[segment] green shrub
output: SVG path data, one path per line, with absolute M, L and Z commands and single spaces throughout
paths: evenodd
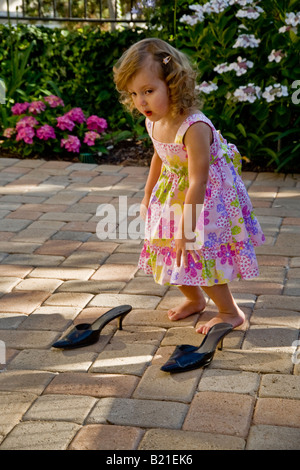
M 143 31 L 132 30 L 128 29 L 120 32 L 102 32 L 96 27 L 86 27 L 71 31 L 20 24 L 16 27 L 10 28 L 0 24 L 0 59 L 1 65 L 0 76 L 7 85 L 7 109 L 17 102 L 25 101 L 30 98 L 40 99 L 46 94 L 52 93 L 62 98 L 65 104 L 74 107 L 80 107 L 88 114 L 99 114 L 107 119 L 109 126 L 116 130 L 119 128 L 119 121 L 124 118 L 124 111 L 119 102 L 119 98 L 112 79 L 112 69 L 113 65 L 127 47 L 144 36 Z M 12 75 L 16 75 L 16 66 L 20 66 L 21 58 L 16 65 L 16 56 L 22 56 L 31 49 L 25 68 L 26 74 L 23 81 L 14 86 Z M 2 113 L 2 127 L 4 127 L 4 118 Z M 13 93 L 9 92 L 15 88 Z
M 298 33 L 300 14 L 296 12 L 296 0 L 212 0 L 208 1 L 176 0 L 169 2 L 162 0 L 142 0 L 141 13 L 146 16 L 149 26 L 148 31 L 139 29 L 111 32 L 102 32 L 96 27 L 84 27 L 73 31 L 23 25 L 12 28 L 0 25 L 0 76 L 8 85 L 8 97 L 6 106 L 1 106 L 0 129 L 7 127 L 10 107 L 15 103 L 25 101 L 32 97 L 39 99 L 48 94 L 60 96 L 68 107 L 81 107 L 86 114 L 97 114 L 105 118 L 115 139 L 144 136 L 140 120 L 136 124 L 120 105 L 112 78 L 112 67 L 123 51 L 133 43 L 147 36 L 159 36 L 189 55 L 199 71 L 199 88 L 203 103 L 203 110 L 225 137 L 237 145 L 245 160 L 251 163 L 251 168 L 299 172 L 300 126 L 299 108 L 300 94 L 299 38 Z M 245 47 L 249 36 L 253 35 L 252 47 Z M 254 16 L 245 11 L 250 7 Z M 239 10 L 244 10 L 244 16 L 240 16 Z
M 300 95 L 300 61 L 299 34 L 300 14 L 297 10 L 297 0 L 175 0 L 167 3 L 163 0 L 145 0 L 139 3 L 149 7 L 146 11 L 152 34 L 172 42 L 174 46 L 188 54 L 199 72 L 199 89 L 201 94 L 204 112 L 222 132 L 227 139 L 237 144 L 246 161 L 250 161 L 252 168 L 292 171 L 300 171 L 300 119 L 299 115 Z M 246 44 L 247 36 L 253 39 Z M 243 42 L 242 35 L 246 35 Z
M 237 144 L 244 157 L 250 160 L 255 167 L 260 168 L 272 167 L 281 170 L 299 171 L 300 136 L 299 97 L 300 81 L 299 40 L 298 31 L 300 20 L 300 12 L 294 15 L 295 0 L 264 0 L 257 2 L 242 0 L 231 1 L 227 0 L 214 1 L 206 2 L 192 2 L 198 4 L 186 15 L 180 18 L 176 41 L 177 48 L 186 51 L 198 67 L 201 94 L 203 98 L 203 110 L 216 126 L 222 130 L 227 138 Z M 210 12 L 213 8 L 218 12 Z

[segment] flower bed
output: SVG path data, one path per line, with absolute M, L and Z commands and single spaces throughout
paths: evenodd
M 300 12 L 291 10 L 297 5 L 294 1 L 274 0 L 211 0 L 199 2 L 189 5 L 189 11 L 179 17 L 181 26 L 178 32 L 177 43 L 187 49 L 198 68 L 200 77 L 199 90 L 203 98 L 203 107 L 205 112 L 224 133 L 226 137 L 237 145 L 245 159 L 255 162 L 257 167 L 299 172 L 300 126 L 299 108 L 300 72 L 299 38 Z
M 38 155 L 45 156 L 58 153 L 61 154 L 68 152 L 74 155 L 82 153 L 93 153 L 91 154 L 107 153 L 107 149 L 103 144 L 103 134 L 107 127 L 107 121 L 103 118 L 93 115 L 86 117 L 82 109 L 77 107 L 67 110 L 62 99 L 54 95 L 49 95 L 40 100 L 34 100 L 29 102 L 17 103 L 11 107 L 12 116 L 8 118 L 10 125 L 4 130 L 3 135 L 5 139 L 2 148 L 15 153 L 24 157 L 30 157 Z
M 11 31 L 11 38 L 7 28 L 0 25 L 0 49 L 1 71 L 10 91 L 5 109 L 0 109 L 0 131 L 16 125 L 8 122 L 10 107 L 20 101 L 29 102 L 29 96 L 40 102 L 50 91 L 62 97 L 66 105 L 65 113 L 80 106 L 86 116 L 95 115 L 106 118 L 110 132 L 116 141 L 131 139 L 138 142 L 144 138 L 145 129 L 142 123 L 133 123 L 131 117 L 126 114 L 119 103 L 112 78 L 112 67 L 125 49 L 138 40 L 148 36 L 159 36 L 189 55 L 199 73 L 198 87 L 204 111 L 226 138 L 238 146 L 247 168 L 299 172 L 300 126 L 299 107 L 300 101 L 299 32 L 300 16 L 294 0 L 203 0 L 196 2 L 189 0 L 176 0 L 167 3 L 162 0 L 140 2 L 143 7 L 140 14 L 147 14 L 149 30 L 128 30 L 112 33 L 103 33 L 96 28 L 81 28 L 76 31 L 52 30 L 42 27 L 19 25 Z M 33 127 L 35 134 L 33 138 L 37 155 L 49 149 L 48 144 L 56 139 L 49 137 L 52 131 L 46 127 L 37 133 L 39 127 L 52 125 L 47 121 Z M 59 134 L 61 138 L 57 143 L 55 153 L 59 158 L 78 154 L 67 149 L 76 149 L 77 140 Z M 33 149 L 32 144 L 25 145 L 22 139 L 16 143 L 24 156 Z M 11 70 L 16 64 L 20 64 L 14 76 L 21 78 L 15 85 L 10 78 Z M 107 148 L 106 134 L 101 133 L 101 138 L 94 142 Z M 80 150 L 88 151 L 84 137 L 76 135 L 81 145 Z M 51 126 L 58 132 L 73 133 Z M 83 125 L 77 122 L 76 129 Z

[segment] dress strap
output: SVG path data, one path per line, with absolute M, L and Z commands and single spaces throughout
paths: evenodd
M 209 119 L 202 113 L 198 112 L 187 117 L 183 122 L 179 128 L 176 135 L 175 142 L 175 143 L 180 144 L 184 143 L 183 142 L 184 138 L 186 132 L 190 126 L 197 122 L 203 122 L 210 126 L 212 131 L 214 140 L 215 140 L 215 138 L 214 134 L 216 131 L 213 125 Z
M 152 122 L 147 118 L 146 117 L 145 123 L 147 131 L 150 137 L 151 138 L 152 138 L 153 128 L 153 122 Z

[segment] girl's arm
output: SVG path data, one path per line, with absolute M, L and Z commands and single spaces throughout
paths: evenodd
M 200 214 L 204 200 L 209 170 L 210 151 L 210 147 L 212 139 L 212 132 L 209 126 L 201 122 L 192 125 L 185 134 L 185 144 L 188 155 L 188 165 L 189 187 L 186 195 L 183 213 L 175 241 L 176 247 L 176 256 L 177 266 L 180 266 L 181 256 L 183 259 L 184 266 L 188 267 L 187 255 L 189 250 L 186 248 L 186 244 L 194 242 L 194 236 L 190 233 L 195 231 L 196 223 Z
M 144 192 L 145 194 L 143 199 L 141 203 L 140 212 L 141 217 L 145 220 L 148 207 L 152 191 L 160 175 L 162 163 L 162 161 L 155 150 L 152 158 L 149 172 Z

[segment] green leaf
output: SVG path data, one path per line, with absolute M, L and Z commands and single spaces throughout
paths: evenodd
M 273 160 L 277 162 L 277 163 L 279 162 L 278 153 L 269 148 L 264 147 L 260 149 L 262 150 L 261 151 L 265 152 L 266 153 L 272 157 L 272 160 L 270 161 L 274 161 Z
M 244 127 L 240 122 L 238 125 L 237 123 L 237 127 L 241 133 L 244 137 L 247 137 L 247 135 L 246 131 Z

